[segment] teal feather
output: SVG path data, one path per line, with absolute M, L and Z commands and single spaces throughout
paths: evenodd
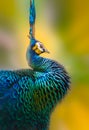
M 31 69 L 11 70 L 0 70 L 0 130 L 48 130 L 49 126 L 50 118 L 50 116 L 56 105 L 58 104 L 68 91 L 70 83 L 70 78 L 64 67 L 55 61 L 50 59 L 41 57 L 38 53 L 37 55 L 37 49 L 39 49 L 41 53 L 46 52 L 48 52 L 40 42 L 36 40 L 33 36 L 33 26 L 35 23 L 35 15 L 36 17 L 35 11 L 34 0 L 31 0 L 30 21 L 31 28 L 30 33 L 31 39 L 30 44 L 29 48 L 28 46 L 26 57 L 27 57 L 28 64 L 31 68 Z M 38 45 L 38 48 L 32 49 L 36 46 Z
M 34 0 L 31 0 L 30 5 L 30 12 L 29 10 L 30 13 L 29 18 L 29 22 L 31 25 L 35 24 L 36 15 L 35 6 Z
M 35 3 L 34 0 L 30 0 L 30 8 L 29 13 L 30 11 L 29 19 L 30 29 L 29 33 L 31 38 L 35 37 L 34 36 L 33 26 L 35 25 L 36 13 L 35 7 Z
M 30 61 L 30 66 L 31 64 L 32 69 L 26 69 L 10 71 L 1 70 L 0 73 L 0 130 L 29 130 L 27 129 L 34 130 L 47 130 L 49 125 L 50 116 L 55 107 L 58 103 L 64 96 L 66 94 L 69 87 L 69 77 L 63 66 L 53 60 L 41 57 L 34 52 L 31 48 L 34 46 L 37 41 L 33 39 L 31 44 L 27 52 L 28 61 Z

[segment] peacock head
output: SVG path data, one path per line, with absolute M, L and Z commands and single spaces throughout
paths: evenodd
M 41 42 L 35 39 L 31 39 L 30 44 L 31 50 L 33 51 L 38 55 L 39 55 L 46 52 L 46 53 L 50 53 L 49 52 Z

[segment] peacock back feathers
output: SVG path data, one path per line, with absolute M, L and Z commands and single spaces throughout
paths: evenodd
M 7 128 L 13 130 L 15 129 L 20 130 L 26 129 L 27 130 L 29 128 L 33 130 L 36 130 L 36 128 L 40 128 L 38 129 L 41 130 L 46 126 L 48 127 L 48 126 L 50 115 L 54 108 L 57 103 L 63 98 L 66 93 L 68 88 L 69 88 L 69 78 L 66 72 L 62 66 L 52 61 L 52 63 L 47 61 L 48 66 L 48 70 L 47 70 L 44 72 L 39 72 L 35 70 L 25 69 L 26 70 L 8 71 L 0 71 L 0 114 L 1 112 L 0 120 L 0 124 L 1 130 L 7 130 Z M 6 122 L 5 126 L 6 128 L 3 127 L 4 123 L 5 122 Z M 10 123 L 11 121 L 11 125 Z

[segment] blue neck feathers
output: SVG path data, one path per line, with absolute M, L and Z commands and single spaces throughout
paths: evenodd
M 43 72 L 47 71 L 48 66 L 50 65 L 50 61 L 52 60 L 45 58 L 44 58 L 36 54 L 31 48 L 30 46 L 27 51 L 27 59 L 29 66 L 33 67 L 31 68 L 37 71 L 42 71 Z M 49 62 L 48 63 L 48 61 L 49 61 Z

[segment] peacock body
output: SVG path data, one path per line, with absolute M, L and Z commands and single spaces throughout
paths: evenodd
M 51 113 L 53 109 L 59 101 L 63 98 L 67 91 L 69 87 L 69 77 L 63 66 L 56 62 L 50 59 L 44 58 L 39 56 L 32 48 L 38 44 L 36 43 L 42 44 L 34 39 L 32 39 L 32 43 L 28 49 L 27 54 L 27 58 L 30 62 L 29 64 L 31 65 L 32 69 L 28 69 L 9 71 L 1 70 L 0 73 L 0 130 L 47 130 Z
M 27 50 L 27 59 L 28 63 L 31 67 L 31 69 L 13 70 L 1 70 L 0 73 L 0 130 L 48 130 L 50 118 L 51 113 L 55 107 L 58 103 L 64 96 L 66 94 L 69 87 L 70 81 L 68 74 L 62 65 L 61 65 L 55 61 L 50 59 L 41 57 L 40 54 L 48 51 L 41 42 L 32 37 L 31 36 L 31 41 L 29 46 Z

